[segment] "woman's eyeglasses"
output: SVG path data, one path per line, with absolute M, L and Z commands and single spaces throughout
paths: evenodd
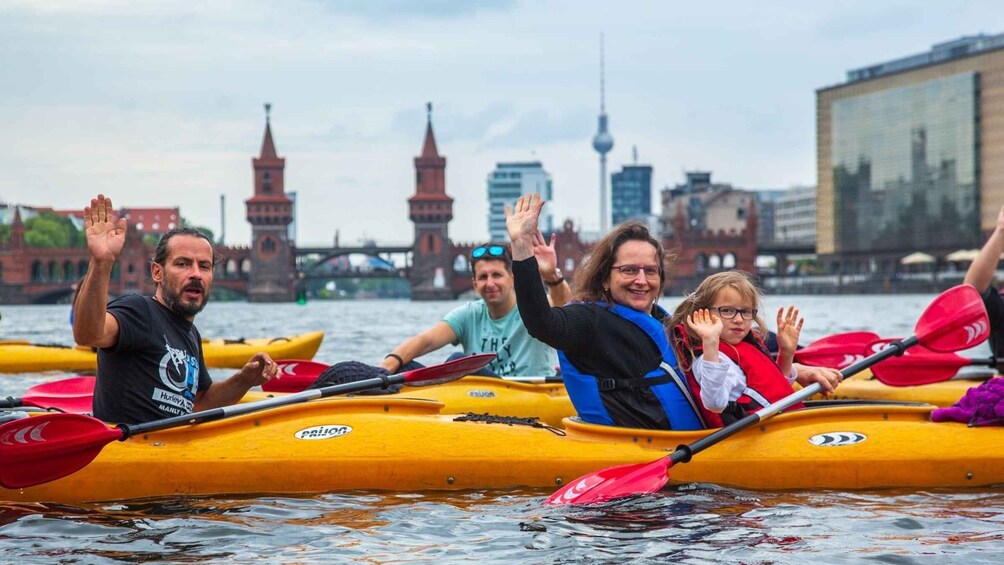
M 751 320 L 755 317 L 758 311 L 756 308 L 750 309 L 743 309 L 731 307 L 717 307 L 719 308 L 714 308 L 723 319 L 732 319 L 736 317 L 736 315 L 741 315 L 742 319 Z
M 500 257 L 504 256 L 506 252 L 504 247 L 500 245 L 490 245 L 486 246 L 480 246 L 471 251 L 471 259 L 479 259 L 485 256 L 486 254 L 491 257 Z
M 660 269 L 656 266 L 621 265 L 617 266 L 611 266 L 611 270 L 615 270 L 620 272 L 622 276 L 631 279 L 635 278 L 641 272 L 645 272 L 645 279 L 658 280 L 660 273 Z

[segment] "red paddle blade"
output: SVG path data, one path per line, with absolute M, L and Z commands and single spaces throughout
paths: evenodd
M 0 485 L 9 489 L 29 487 L 51 481 L 68 475 L 84 467 L 94 459 L 105 445 L 123 437 L 123 432 L 116 428 L 110 428 L 100 420 L 77 414 L 46 414 L 22 419 L 0 425 Z
M 880 338 L 876 333 L 864 331 L 852 331 L 828 336 L 815 341 L 804 348 L 794 352 L 794 360 L 799 363 L 807 365 L 829 367 L 840 369 L 847 367 L 864 358 L 865 348 L 868 344 Z
M 819 346 L 815 342 L 800 350 L 796 350 L 794 354 L 794 361 L 805 365 L 843 369 L 858 361 L 862 360 L 865 356 L 865 349 L 869 342 L 851 344 L 825 343 Z
M 925 310 L 915 328 L 915 334 L 921 344 L 935 351 L 946 352 L 956 351 L 973 347 L 989 338 L 989 320 L 980 295 L 971 285 L 959 285 L 948 290 L 937 297 Z
M 260 386 L 264 392 L 274 392 L 293 393 L 305 390 L 330 366 L 316 361 L 302 360 L 281 360 L 276 361 L 280 369 L 280 378 L 270 380 Z
M 71 413 L 88 413 L 92 411 L 93 396 L 95 377 L 73 377 L 71 378 L 39 384 L 29 388 L 22 397 L 22 405 L 33 406 L 47 409 L 54 408 Z
M 863 331 L 851 331 L 832 335 L 821 338 L 809 344 L 806 348 L 811 348 L 815 346 L 820 346 L 833 344 L 855 346 L 870 343 L 881 338 L 873 332 Z
M 466 356 L 440 364 L 407 371 L 401 374 L 408 386 L 428 386 L 452 381 L 482 369 L 495 358 L 495 353 L 485 353 Z
M 558 490 L 545 501 L 546 504 L 555 505 L 596 503 L 633 495 L 653 493 L 662 489 L 668 481 L 668 472 L 672 460 L 667 456 L 649 463 L 622 465 L 603 469 L 580 477 Z
M 872 372 L 875 378 L 886 385 L 895 386 L 915 386 L 944 381 L 954 377 L 959 369 L 972 363 L 971 360 L 961 357 L 953 353 L 936 352 L 919 345 L 905 351 L 902 355 L 883 360 L 872 367 Z M 872 344 L 871 349 L 876 352 L 889 344 L 892 340 L 879 340 Z

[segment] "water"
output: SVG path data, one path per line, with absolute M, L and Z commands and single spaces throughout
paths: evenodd
M 548 491 L 522 490 L 403 493 L 350 492 L 304 497 L 169 499 L 80 505 L 0 504 L 0 562 L 121 563 L 179 561 L 222 562 L 301 562 L 360 561 L 553 563 L 590 561 L 836 563 L 880 562 L 891 563 L 996 563 L 1004 546 L 1004 494 L 1003 490 L 838 492 L 832 491 L 758 492 L 730 489 L 708 484 L 688 484 L 650 496 L 585 508 L 543 506 Z M 375 364 L 399 342 L 432 323 L 459 302 L 374 301 L 272 305 L 213 302 L 197 319 L 204 336 L 233 338 L 284 335 L 319 329 L 327 333 L 316 359 L 327 362 L 353 359 Z M 888 296 L 784 296 L 770 301 L 768 313 L 789 302 L 799 306 L 806 318 L 802 343 L 839 332 L 868 328 L 885 337 L 907 336 L 932 295 Z M 34 342 L 71 343 L 67 306 L 1 306 L 0 339 L 26 339 Z M 0 375 L 0 396 L 21 395 L 29 386 L 65 376 L 59 373 Z M 444 349 L 421 360 L 431 363 L 443 361 L 450 352 Z M 213 378 L 225 378 L 231 370 L 212 370 Z M 664 298 L 663 305 L 671 309 L 676 302 Z

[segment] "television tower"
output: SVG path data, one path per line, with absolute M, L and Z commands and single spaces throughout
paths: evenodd
M 608 209 L 608 199 L 606 189 L 606 154 L 613 148 L 614 140 L 607 130 L 607 115 L 605 111 L 604 55 L 604 39 L 601 33 L 600 66 L 600 113 L 598 117 L 598 131 L 592 141 L 593 147 L 600 155 L 600 234 L 605 234 L 608 229 L 609 214 Z

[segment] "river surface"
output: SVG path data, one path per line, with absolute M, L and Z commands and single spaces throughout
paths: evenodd
M 452 492 L 350 492 L 307 497 L 239 497 L 185 498 L 78 505 L 0 504 L 0 563 L 275 562 L 317 563 L 334 561 L 552 563 L 578 562 L 795 563 L 1000 563 L 1004 545 L 1004 489 L 847 492 L 823 491 L 753 492 L 705 484 L 686 484 L 653 495 L 588 507 L 549 507 L 542 504 L 549 490 L 483 490 Z M 460 302 L 357 301 L 292 304 L 211 303 L 196 321 L 204 337 L 266 337 L 323 329 L 327 335 L 316 358 L 327 363 L 351 359 L 375 364 L 400 341 L 431 324 Z M 784 296 L 771 301 L 768 312 L 788 302 L 800 307 L 806 318 L 802 344 L 838 332 L 867 329 L 889 338 L 912 335 L 915 322 L 934 295 L 862 296 Z M 0 308 L 0 339 L 24 339 L 39 343 L 71 343 L 67 306 L 7 306 Z M 60 373 L 0 375 L 0 396 L 19 395 L 32 385 L 66 376 Z M 446 359 L 446 348 L 421 360 L 432 364 Z M 213 378 L 226 378 L 229 370 L 212 370 Z M 672 310 L 676 301 L 664 298 L 663 306 Z

